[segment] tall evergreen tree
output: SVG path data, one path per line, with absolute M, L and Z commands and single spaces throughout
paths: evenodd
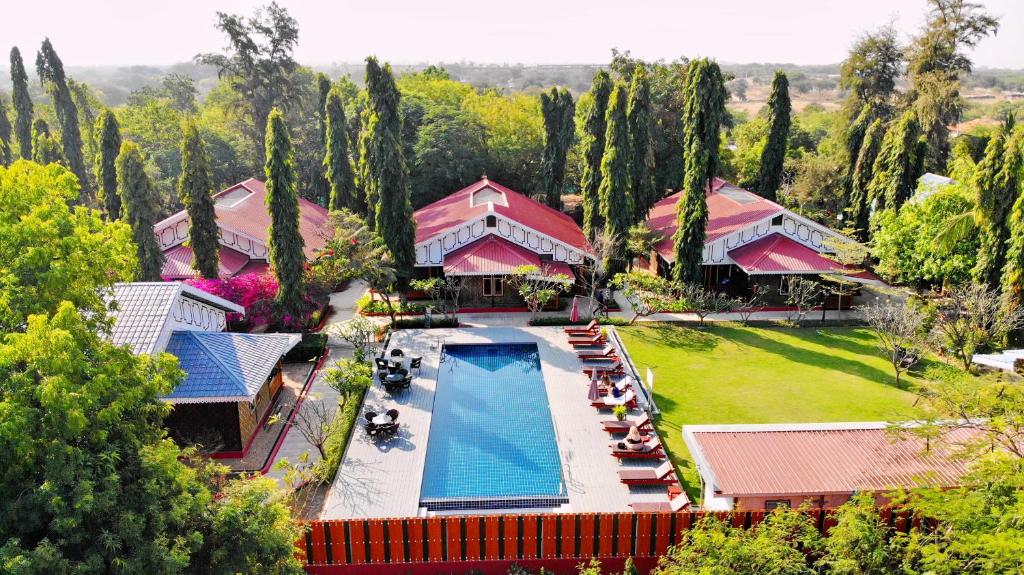
M 868 187 L 872 179 L 874 163 L 877 157 L 885 131 L 885 126 L 881 119 L 875 119 L 865 131 L 851 175 L 851 191 L 847 209 L 850 225 L 854 228 L 857 239 L 862 242 L 868 240 L 870 208 L 868 201 Z
M 1017 196 L 1007 220 L 1008 236 L 1006 244 L 1006 261 L 1003 268 L 1001 280 L 1002 295 L 1005 305 L 1009 308 L 1024 306 L 1024 194 L 1020 190 L 1020 182 L 1018 182 Z M 1018 133 L 1013 139 L 1011 145 L 1012 151 L 1012 160 L 1007 160 L 1004 170 L 1012 170 L 1015 162 L 1019 172 L 1022 153 L 1021 149 L 1024 145 L 1024 134 Z
M 67 82 L 63 65 L 48 38 L 45 38 L 37 55 L 36 67 L 40 80 L 47 89 L 53 99 L 53 103 L 60 128 L 62 148 L 69 168 L 79 179 L 83 194 L 91 194 L 91 185 L 88 176 L 83 155 L 83 144 L 81 136 L 77 108 Z
M 613 85 L 609 74 L 602 70 L 594 76 L 590 92 L 591 102 L 583 118 L 583 131 L 581 142 L 583 157 L 580 189 L 583 212 L 583 231 L 588 237 L 592 237 L 596 229 L 601 227 L 599 191 L 601 180 L 601 162 L 605 145 L 606 115 L 608 103 Z
M 362 205 L 355 186 L 353 165 L 350 158 L 347 125 L 344 108 L 340 93 L 337 89 L 332 89 L 328 94 L 325 107 L 326 129 L 326 152 L 324 162 L 326 177 L 330 187 L 328 207 L 331 211 L 346 208 L 356 213 L 362 212 Z
M 66 160 L 63 155 L 60 144 L 51 133 L 48 124 L 42 118 L 38 118 L 33 122 L 32 131 L 32 148 L 33 154 L 32 161 L 44 165 L 55 163 L 66 165 Z
M 863 105 L 857 100 L 853 100 L 853 104 L 859 107 L 860 112 L 854 115 L 852 120 L 846 127 L 843 133 L 843 137 L 846 165 L 844 177 L 844 205 L 850 206 L 852 202 L 854 170 L 868 129 L 874 121 L 880 117 L 876 107 L 871 104 Z M 879 136 L 884 135 L 884 131 Z
M 626 114 L 629 128 L 630 150 L 630 175 L 633 204 L 633 223 L 645 220 L 649 210 L 659 198 L 655 186 L 655 160 L 652 133 L 652 111 L 650 81 L 646 67 L 641 63 L 635 68 L 630 84 Z
M 702 262 L 708 212 L 706 195 L 717 172 L 719 160 L 720 125 L 725 111 L 725 88 L 720 68 L 716 63 L 707 59 L 693 61 L 688 70 L 684 103 L 683 123 L 684 131 L 684 163 L 683 196 L 677 206 L 677 217 L 678 227 L 674 237 L 676 260 L 673 270 L 674 279 L 681 284 L 703 284 Z
M 374 208 L 375 229 L 387 246 L 392 256 L 399 282 L 399 289 L 404 289 L 411 275 L 415 261 L 415 225 L 411 203 L 408 171 L 404 157 L 401 135 L 402 123 L 399 113 L 400 96 L 394 81 L 390 65 L 380 66 L 376 59 L 371 57 L 367 59 L 366 78 L 368 99 L 367 136 L 365 160 L 367 164 L 365 187 L 368 205 Z
M 7 166 L 12 162 L 14 145 L 12 137 L 12 127 L 7 114 L 7 108 L 6 101 L 0 95 L 0 166 Z
M 112 220 L 120 219 L 121 201 L 117 189 L 116 159 L 120 151 L 122 139 L 118 122 L 113 112 L 106 109 L 97 120 L 96 132 L 99 136 L 99 150 L 95 162 L 95 169 L 98 188 L 98 194 L 108 218 Z
M 977 194 L 976 218 L 980 235 L 980 244 L 976 264 L 972 274 L 975 281 L 996 288 L 1000 287 L 1007 254 L 1007 241 L 1010 235 L 1008 218 L 1019 194 L 1022 163 L 1020 141 L 1012 137 L 1012 117 L 1001 132 L 990 140 L 984 157 L 977 167 L 974 184 Z
M 296 185 L 292 143 L 281 111 L 275 108 L 268 117 L 266 136 L 266 203 L 271 219 L 269 231 L 269 256 L 278 284 L 277 302 L 282 312 L 294 315 L 300 313 L 303 299 L 304 240 L 299 231 L 299 207 Z
M 124 220 L 132 227 L 132 237 L 136 247 L 139 266 L 138 279 L 142 281 L 160 281 L 164 258 L 155 237 L 154 226 L 157 220 L 158 211 L 157 198 L 145 169 L 145 162 L 141 149 L 134 142 L 124 141 L 116 161 L 118 192 L 121 198 Z
M 914 111 L 910 110 L 889 126 L 882 140 L 879 151 L 872 169 L 872 179 L 868 187 L 869 194 L 868 198 L 869 204 L 877 201 L 878 209 L 898 209 L 914 192 L 919 174 L 915 173 L 915 166 L 919 165 L 917 159 L 919 127 Z
M 15 134 L 18 142 L 20 156 L 25 159 L 33 159 L 32 144 L 32 127 L 34 112 L 28 88 L 28 78 L 20 52 L 17 47 L 13 47 L 10 52 L 10 70 L 13 89 L 12 94 L 12 100 L 15 113 Z
M 561 209 L 561 196 L 564 189 L 567 157 L 575 133 L 574 118 L 575 106 L 571 95 L 567 89 L 559 90 L 553 87 L 549 93 L 542 93 L 540 97 L 544 129 L 544 149 L 542 161 L 540 186 L 545 198 L 545 202 L 552 208 Z
M 213 279 L 219 277 L 219 232 L 217 224 L 213 198 L 213 185 L 208 154 L 205 145 L 195 124 L 190 122 L 184 127 L 181 148 L 181 173 L 178 184 L 179 195 L 189 215 L 190 223 L 188 244 L 194 253 L 193 267 L 204 278 Z
M 601 182 L 598 195 L 600 199 L 600 212 L 604 225 L 605 232 L 617 238 L 624 238 L 633 221 L 633 213 L 630 171 L 630 150 L 629 129 L 626 112 L 627 104 L 627 91 L 621 84 L 617 84 L 611 94 L 606 115 L 605 149 L 602 156 L 601 167 Z M 621 259 L 611 258 L 605 264 L 612 273 L 619 271 Z
M 325 157 L 327 152 L 326 115 L 327 100 L 332 87 L 330 80 L 326 74 L 320 73 L 316 74 L 317 97 L 317 110 L 316 114 L 318 125 L 318 152 L 317 157 Z M 323 171 L 317 171 L 312 179 L 313 195 L 321 206 L 328 207 L 330 198 L 330 185 Z
M 767 102 L 769 131 L 765 145 L 760 158 L 760 163 L 757 179 L 757 191 L 759 195 L 770 200 L 775 201 L 777 197 L 777 191 L 781 183 L 791 122 L 791 107 L 788 78 L 782 70 L 775 72 L 770 94 Z

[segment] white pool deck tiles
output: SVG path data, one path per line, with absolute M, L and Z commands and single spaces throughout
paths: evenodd
M 391 396 L 376 382 L 368 392 L 361 412 L 398 409 L 401 432 L 389 442 L 374 442 L 363 433 L 361 414 L 324 507 L 322 519 L 401 517 L 421 516 L 420 493 L 425 464 L 441 348 L 445 344 L 517 343 L 532 342 L 537 344 L 569 502 L 558 510 L 566 512 L 607 512 L 630 511 L 629 502 L 639 500 L 668 500 L 664 487 L 631 490 L 619 481 L 617 471 L 629 465 L 655 465 L 659 462 L 629 462 L 622 464 L 609 453 L 610 436 L 601 429 L 600 421 L 614 418 L 609 410 L 597 411 L 586 398 L 590 379 L 582 373 L 580 362 L 560 327 L 497 327 L 483 328 L 422 330 L 404 330 L 393 333 L 388 349 L 400 348 L 409 356 L 423 356 L 422 369 L 410 389 Z M 488 513 L 484 511 L 465 511 L 461 514 Z M 629 417 L 637 418 L 643 415 L 637 410 Z

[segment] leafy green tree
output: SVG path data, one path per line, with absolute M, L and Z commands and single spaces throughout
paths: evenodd
M 414 263 L 415 224 L 410 198 L 410 188 L 407 168 L 403 154 L 400 135 L 402 123 L 399 113 L 400 96 L 395 85 L 390 65 L 380 66 L 375 58 L 371 57 L 367 59 L 366 74 L 367 90 L 369 101 L 367 123 L 363 130 L 369 134 L 365 157 L 360 160 L 366 162 L 366 180 L 363 184 L 367 195 L 367 204 L 374 207 L 375 229 L 389 248 L 398 277 L 398 288 L 403 291 L 405 284 L 411 276 Z
M 778 188 L 781 183 L 791 120 L 791 104 L 789 95 L 788 80 L 784 72 L 780 70 L 775 73 L 767 103 L 769 131 L 766 143 L 761 155 L 757 181 L 757 194 L 775 202 Z
M 34 111 L 28 87 L 28 78 L 20 51 L 15 45 L 10 52 L 10 70 L 13 89 L 12 101 L 15 113 L 15 134 L 18 141 L 20 157 L 24 159 L 33 159 L 32 142 L 32 124 L 34 117 Z
M 827 537 L 823 539 L 824 554 L 815 563 L 828 575 L 888 575 L 897 573 L 899 555 L 897 545 L 890 546 L 890 529 L 880 517 L 874 495 L 867 493 L 861 493 L 856 495 L 847 503 L 838 508 L 835 518 L 836 524 L 829 531 Z
M 583 210 L 583 231 L 588 237 L 592 237 L 596 229 L 601 226 L 599 191 L 601 183 L 601 165 L 605 146 L 606 118 L 607 108 L 613 85 L 610 77 L 603 69 L 594 76 L 590 91 L 590 105 L 586 110 L 582 120 L 583 127 L 581 139 L 583 162 L 580 186 L 581 202 Z
M 37 55 L 36 67 L 39 78 L 53 99 L 53 103 L 60 128 L 62 149 L 69 168 L 82 181 L 82 191 L 88 197 L 92 190 L 83 155 L 83 144 L 79 124 L 78 109 L 74 101 L 65 76 L 63 65 L 48 38 L 45 38 Z
M 445 106 L 439 106 L 428 111 L 417 133 L 410 173 L 413 193 L 411 199 L 414 208 L 418 208 L 437 200 L 477 180 L 486 168 L 486 156 L 487 142 L 487 131 L 476 116 L 468 112 Z
M 361 198 L 358 198 L 354 178 L 354 173 L 349 152 L 349 146 L 345 113 L 340 91 L 332 88 L 327 95 L 325 107 L 326 153 L 324 160 L 326 171 L 326 178 L 330 186 L 328 208 L 332 210 L 347 209 L 354 211 L 361 211 Z
M 867 241 L 869 232 L 870 207 L 868 203 L 869 185 L 873 177 L 873 167 L 879 151 L 885 131 L 884 125 L 881 119 L 875 119 L 865 131 L 851 175 L 851 191 L 847 209 L 849 218 L 849 223 L 853 228 L 857 239 L 861 241 Z
M 66 166 L 67 162 L 62 152 L 60 144 L 57 140 L 50 132 L 48 124 L 42 118 L 37 118 L 33 123 L 33 154 L 32 161 L 45 165 L 53 163 L 57 163 Z
M 604 231 L 615 237 L 624 237 L 632 223 L 634 214 L 630 175 L 630 147 L 628 123 L 626 115 L 627 99 L 626 89 L 621 84 L 617 84 L 611 94 L 606 115 L 605 149 L 602 156 L 601 167 L 601 183 L 598 191 L 601 217 L 604 222 Z M 613 273 L 621 270 L 622 262 L 618 257 L 605 263 L 605 267 Z
M 678 227 L 674 237 L 676 260 L 673 270 L 674 279 L 681 284 L 694 284 L 703 282 L 702 260 L 708 211 L 706 200 L 706 194 L 718 169 L 719 157 L 720 126 L 725 110 L 725 88 L 718 64 L 705 58 L 691 63 L 688 73 L 684 112 L 684 140 L 685 176 L 683 182 L 683 195 L 677 207 Z
M 543 156 L 544 128 L 539 99 L 534 96 L 521 93 L 504 95 L 495 90 L 489 90 L 481 94 L 470 94 L 465 98 L 464 109 L 476 116 L 486 129 L 487 138 L 486 157 L 486 173 L 490 178 L 514 189 L 528 192 L 539 188 L 541 160 Z
M 7 106 L 5 101 L 0 95 L 0 166 L 7 166 L 13 161 L 13 151 L 12 128 L 7 113 Z
M 294 315 L 300 311 L 303 300 L 304 239 L 299 231 L 299 206 L 296 188 L 292 145 L 282 112 L 274 109 L 268 118 L 266 141 L 266 202 L 271 221 L 269 232 L 269 258 L 279 284 L 277 302 L 283 312 Z
M 115 220 L 120 218 L 121 201 L 117 189 L 116 158 L 120 151 L 122 139 L 117 118 L 111 110 L 106 110 L 98 117 L 96 130 L 100 139 L 100 149 L 95 161 L 95 173 L 98 186 L 98 195 L 108 219 Z
M 149 178 L 145 171 L 145 161 L 141 150 L 134 142 L 124 141 L 115 162 L 119 195 L 121 199 L 123 218 L 131 227 L 139 265 L 138 280 L 143 281 L 160 281 L 164 258 L 155 237 L 154 226 L 157 220 L 157 210 L 156 201 Z
M 980 247 L 973 275 L 974 281 L 996 288 L 1001 287 L 1001 277 L 1006 260 L 1007 240 L 1010 234 L 1007 219 L 1020 192 L 1022 161 L 1021 138 L 1013 138 L 1011 121 L 1001 133 L 993 137 L 988 144 L 985 156 L 977 166 L 974 185 L 977 191 L 978 205 L 975 213 L 980 234 Z
M 219 277 L 219 230 L 212 196 L 213 190 L 208 154 L 195 123 L 189 122 L 184 129 L 184 138 L 181 145 L 182 164 L 178 187 L 178 191 L 189 215 L 190 223 L 188 245 L 194 253 L 193 267 L 204 278 L 213 279 Z
M 889 126 L 882 140 L 872 171 L 872 178 L 868 186 L 869 202 L 877 201 L 879 209 L 897 209 L 913 195 L 919 175 L 914 171 L 917 164 L 917 142 L 920 132 L 915 113 L 908 110 L 897 120 Z
M 1024 307 L 1024 194 L 1019 194 L 1013 206 L 1007 221 L 1009 232 L 1006 248 L 1006 262 L 1002 272 L 1001 285 L 1004 304 L 1008 307 Z
M 864 106 L 872 106 L 878 108 L 887 108 L 895 92 L 896 82 L 902 71 L 903 53 L 898 40 L 896 29 L 889 25 L 859 36 L 840 68 L 840 87 L 850 91 L 849 98 L 855 110 L 859 110 Z
M 574 136 L 574 125 L 573 120 L 575 109 L 573 98 L 567 89 L 559 90 L 553 87 L 550 92 L 541 94 L 540 99 L 545 131 L 543 157 L 541 175 L 541 190 L 548 205 L 556 209 L 561 209 L 561 196 L 565 185 L 566 163 L 569 150 L 572 145 Z
M 630 176 L 634 210 L 632 219 L 634 223 L 644 221 L 649 210 L 658 199 L 654 176 L 655 166 L 654 147 L 652 139 L 652 116 L 650 84 L 646 66 L 638 65 L 634 71 L 630 84 L 627 109 L 627 120 L 629 128 L 630 150 Z

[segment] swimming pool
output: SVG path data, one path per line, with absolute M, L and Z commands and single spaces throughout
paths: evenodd
M 487 509 L 555 506 L 568 502 L 561 471 L 561 463 L 536 343 L 505 344 L 445 345 L 443 350 L 436 389 L 419 504 L 431 510 Z

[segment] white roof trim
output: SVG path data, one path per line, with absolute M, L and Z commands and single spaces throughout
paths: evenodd
M 514 220 L 498 212 L 489 213 L 486 215 L 492 215 L 505 221 L 511 223 L 518 225 L 542 238 L 562 246 L 566 249 L 570 251 L 576 252 L 587 258 L 593 259 L 594 255 L 582 249 L 568 244 L 536 230 L 517 220 Z M 430 237 L 415 244 L 414 248 L 419 248 L 430 243 L 446 234 L 454 228 L 463 225 L 465 221 L 454 226 L 449 227 Z M 490 230 L 473 241 L 481 240 L 488 235 L 495 235 L 500 238 L 509 241 L 513 241 L 502 236 L 495 231 Z M 453 251 L 465 246 L 460 246 L 452 250 Z M 417 266 L 420 267 L 437 267 L 435 266 Z

